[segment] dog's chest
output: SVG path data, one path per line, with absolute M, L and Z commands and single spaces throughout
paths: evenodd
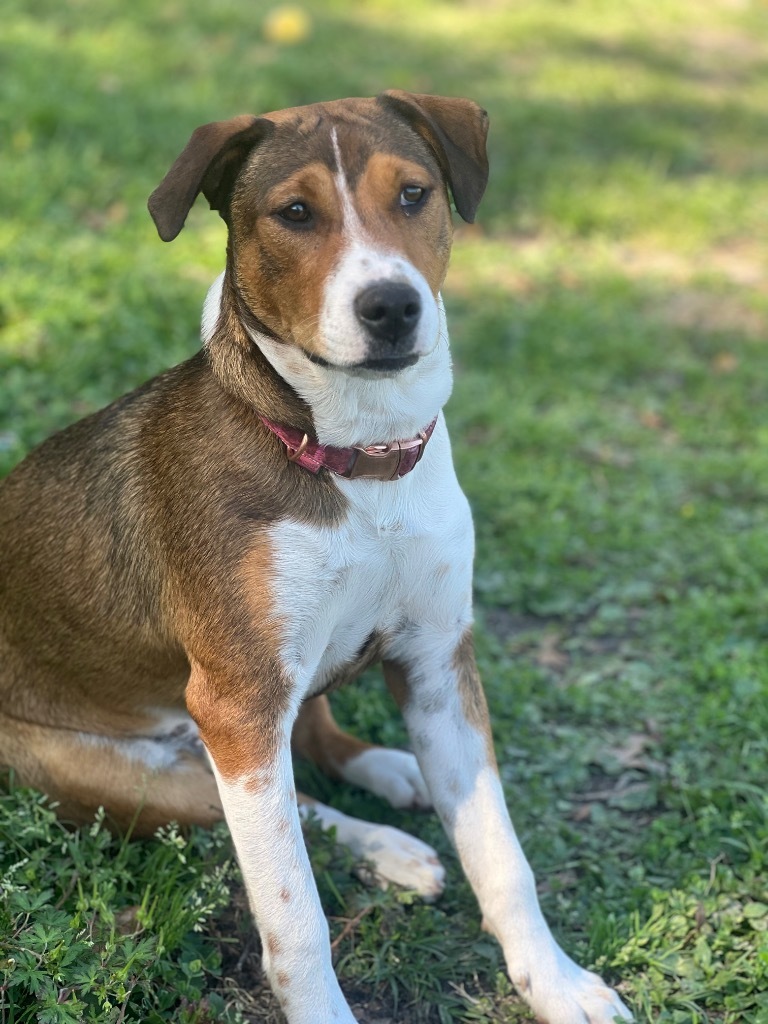
M 468 506 L 448 462 L 448 473 L 422 475 L 421 480 L 406 478 L 396 483 L 344 482 L 349 511 L 342 525 L 314 526 L 288 521 L 273 526 L 270 537 L 274 560 L 273 599 L 283 638 L 281 656 L 289 676 L 296 681 L 302 697 L 320 691 L 359 659 L 373 637 L 386 657 L 387 638 L 400 637 L 412 624 L 430 621 L 438 629 L 450 629 L 457 619 L 464 618 L 471 599 L 472 527 Z

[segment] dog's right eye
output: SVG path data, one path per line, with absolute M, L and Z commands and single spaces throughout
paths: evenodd
M 299 202 L 295 202 L 279 211 L 279 215 L 282 219 L 291 223 L 305 223 L 311 220 L 311 212 L 306 204 Z

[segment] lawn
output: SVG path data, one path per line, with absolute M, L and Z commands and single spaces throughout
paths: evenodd
M 209 120 L 390 87 L 471 96 L 490 110 L 492 177 L 476 226 L 458 225 L 446 296 L 457 383 L 448 410 L 458 472 L 475 511 L 478 644 L 503 782 L 552 927 L 567 950 L 615 983 L 642 1023 L 768 1024 L 768 656 L 768 6 L 764 0 L 519 0 L 365 0 L 310 4 L 312 33 L 293 45 L 264 38 L 262 0 L 183 4 L 178 0 L 5 0 L 0 45 L 0 474 L 8 471 L 35 442 L 195 351 L 204 291 L 223 265 L 224 228 L 200 202 L 172 246 L 159 242 L 144 204 L 195 126 Z M 276 1022 L 225 833 L 165 834 L 141 845 L 112 839 L 100 821 L 78 833 L 64 832 L 40 798 L 11 783 L 0 792 L 0 1024 Z M 408 829 L 438 847 L 450 872 L 447 894 L 433 906 L 363 887 L 329 837 L 312 834 L 310 846 L 343 983 L 363 1022 L 527 1022 L 435 819 L 400 812 L 300 768 L 302 786 L 343 810 Z M 404 731 L 376 673 L 334 698 L 338 717 L 362 736 L 402 746 Z

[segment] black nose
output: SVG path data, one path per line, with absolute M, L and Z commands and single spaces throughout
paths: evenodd
M 406 339 L 413 331 L 419 320 L 421 312 L 421 302 L 418 292 L 409 284 L 384 281 L 372 284 L 359 293 L 354 302 L 354 310 L 357 318 L 375 340 L 388 343 L 393 346 Z

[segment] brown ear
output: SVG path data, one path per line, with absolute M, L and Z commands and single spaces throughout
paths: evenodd
M 464 220 L 473 222 L 477 208 L 485 190 L 488 178 L 488 163 L 486 149 L 488 118 L 486 111 L 471 100 L 410 93 L 399 90 L 390 90 L 379 95 L 378 100 L 395 111 L 417 131 L 433 149 L 451 190 L 456 208 Z
M 186 146 L 148 201 L 148 208 L 163 241 L 172 241 L 181 231 L 188 213 L 198 194 L 202 191 L 213 209 L 218 210 L 226 221 L 229 201 L 236 176 L 251 149 L 274 128 L 274 123 L 251 115 L 240 115 L 229 120 L 206 124 L 195 130 Z

